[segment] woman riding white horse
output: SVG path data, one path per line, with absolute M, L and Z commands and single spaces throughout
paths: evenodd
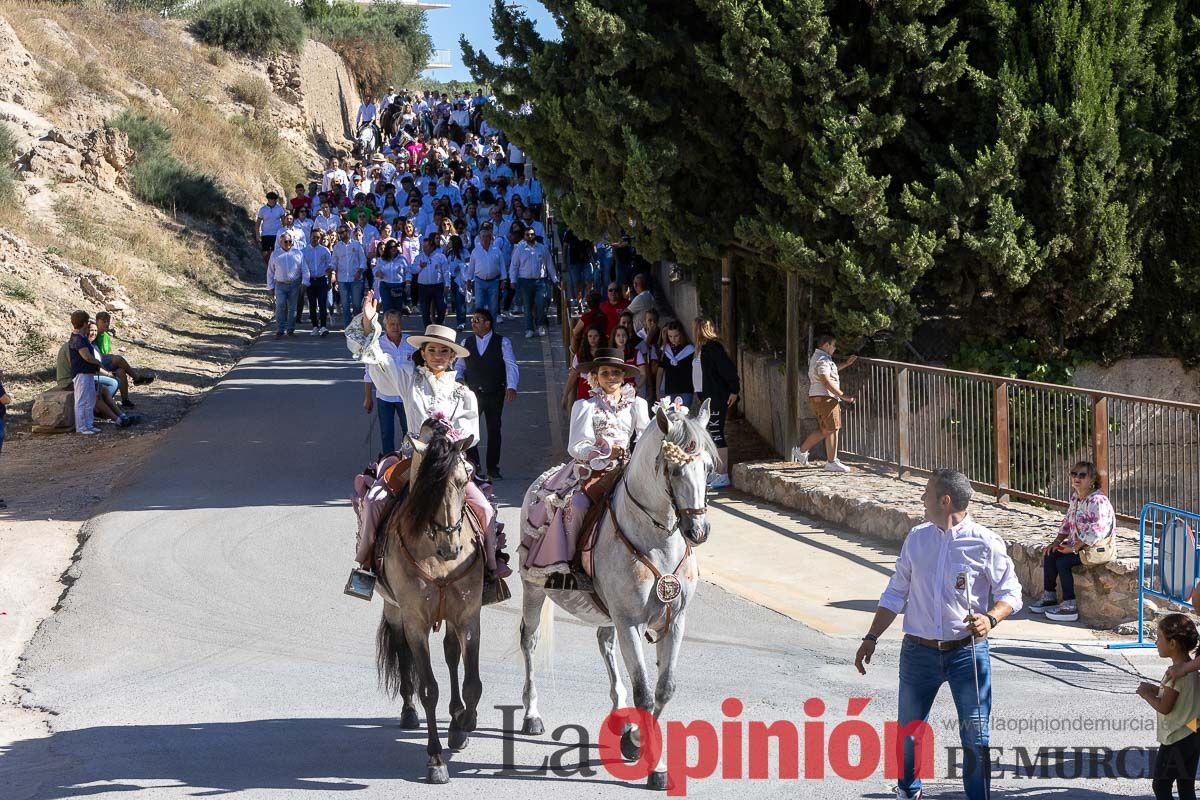
M 409 431 L 418 432 L 427 419 L 435 418 L 449 425 L 455 439 L 479 438 L 479 405 L 474 393 L 455 379 L 454 358 L 467 356 L 467 350 L 457 343 L 452 329 L 439 325 L 428 325 L 424 334 L 409 336 L 406 341 L 417 350 L 411 361 L 390 358 L 382 350 L 380 340 L 383 330 L 376 315 L 379 303 L 372 290 L 363 299 L 363 310 L 346 329 L 347 344 L 353 357 L 366 364 L 376 385 L 394 387 L 402 400 Z M 472 482 L 467 488 L 467 502 L 484 528 L 487 570 L 484 595 L 487 600 L 495 596 L 497 579 L 512 574 L 505 559 L 497 560 L 497 529 L 494 509 L 478 486 Z M 412 445 L 407 440 L 401 449 L 402 462 L 412 456 Z
M 568 450 L 571 460 L 543 474 L 529 490 L 536 499 L 522 525 L 522 553 L 526 579 L 539 577 L 557 583 L 564 579 L 550 578 L 557 573 L 570 577 L 560 588 L 588 590 L 591 582 L 577 567 L 576 553 L 579 535 L 589 508 L 602 500 L 620 476 L 636 438 L 651 422 L 647 404 L 624 379 L 638 373 L 638 367 L 627 364 L 619 350 L 600 348 L 593 360 L 579 365 L 579 373 L 587 375 L 593 390 L 588 398 L 576 401 L 572 409 Z

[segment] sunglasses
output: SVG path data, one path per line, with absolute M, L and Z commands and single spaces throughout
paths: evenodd
M 1090 472 L 1086 471 L 1077 471 L 1070 473 L 1073 478 L 1081 479 L 1085 479 L 1090 477 Z

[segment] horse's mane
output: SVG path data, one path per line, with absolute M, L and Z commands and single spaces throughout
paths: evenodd
M 424 535 L 435 515 L 447 492 L 449 481 L 459 463 L 459 451 L 445 432 L 435 429 L 428 442 L 417 475 L 410 477 L 410 490 L 402 510 L 402 527 L 403 535 L 414 538 Z
M 631 467 L 635 468 L 647 464 L 652 464 L 663 444 L 669 442 L 688 452 L 706 453 L 715 464 L 717 458 L 717 448 L 706 428 L 696 417 L 680 415 L 674 412 L 668 412 L 668 419 L 673 423 L 665 435 L 659 430 L 653 411 L 650 425 L 640 437 L 634 451 Z M 652 450 L 644 443 L 652 437 L 659 439 L 659 445 Z M 638 474 L 632 477 L 642 477 Z

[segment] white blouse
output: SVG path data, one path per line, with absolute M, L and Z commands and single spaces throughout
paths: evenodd
M 587 464 L 594 469 L 604 469 L 603 464 L 609 461 L 612 451 L 618 447 L 628 451 L 635 434 L 640 434 L 651 423 L 645 399 L 636 396 L 632 386 L 624 384 L 621 391 L 621 398 L 614 404 L 605 396 L 596 391 L 590 398 L 576 401 L 573 406 L 570 424 L 568 454 L 578 462 Z
M 418 432 L 426 419 L 437 414 L 443 416 L 461 438 L 470 436 L 479 441 L 479 407 L 475 393 L 456 380 L 456 371 L 451 367 L 437 377 L 425 367 L 418 367 L 412 361 L 390 358 L 384 353 L 380 344 L 382 329 L 377 319 L 373 321 L 373 331 L 369 339 L 361 329 L 361 314 L 355 316 L 347 330 L 347 344 L 352 356 L 366 364 L 372 381 L 379 392 L 390 394 L 392 386 L 403 403 L 409 431 Z

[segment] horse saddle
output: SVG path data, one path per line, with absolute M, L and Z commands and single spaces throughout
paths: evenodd
M 626 463 L 623 459 L 612 469 L 586 481 L 581 488 L 589 498 L 590 504 L 582 522 L 574 556 L 572 562 L 572 567 L 593 578 L 593 551 L 603 513 L 611 501 L 612 494 L 626 467 Z

